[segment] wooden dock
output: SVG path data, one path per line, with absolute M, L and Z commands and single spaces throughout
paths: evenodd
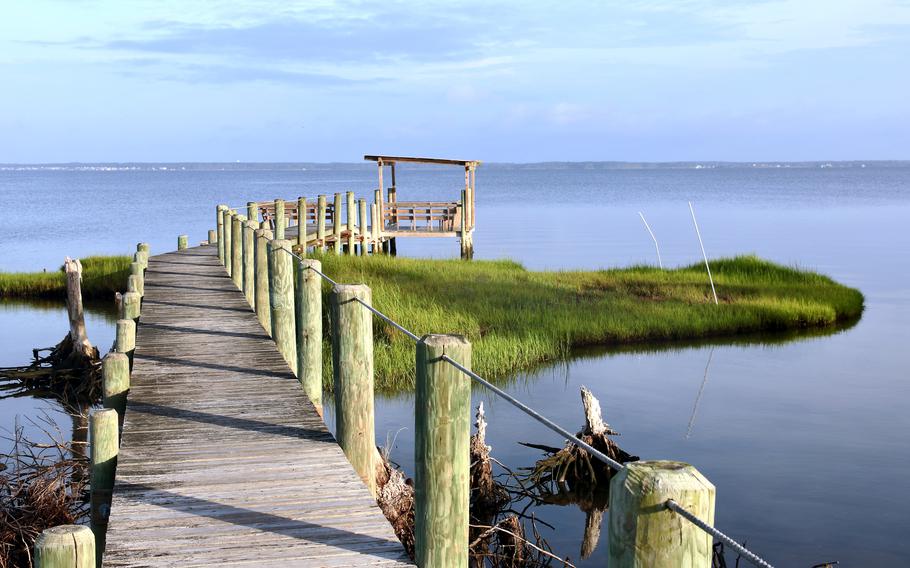
M 150 258 L 145 278 L 141 320 L 138 327 L 133 371 L 114 488 L 104 565 L 141 567 L 174 566 L 412 566 L 371 494 L 355 472 L 246 301 L 219 262 L 216 246 L 201 246 Z

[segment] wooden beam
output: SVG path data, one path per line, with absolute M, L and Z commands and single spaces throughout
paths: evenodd
M 475 166 L 480 164 L 480 161 L 472 160 L 445 159 L 439 158 L 417 157 L 394 156 L 374 155 L 365 155 L 363 160 L 371 161 L 375 161 L 381 164 L 389 164 L 406 162 L 413 163 L 438 164 L 445 165 L 455 165 L 464 166 L 471 165 Z

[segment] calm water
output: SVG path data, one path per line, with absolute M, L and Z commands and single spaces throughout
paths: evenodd
M 622 433 L 621 446 L 645 458 L 677 459 L 692 463 L 717 486 L 717 526 L 781 565 L 805 566 L 838 559 L 842 566 L 904 565 L 910 551 L 905 535 L 910 526 L 910 385 L 907 380 L 910 306 L 910 233 L 910 167 L 620 170 L 555 164 L 523 167 L 484 165 L 478 171 L 476 253 L 477 258 L 515 258 L 530 268 L 592 268 L 656 262 L 653 245 L 637 214 L 643 211 L 659 239 L 665 266 L 698 262 L 700 254 L 685 201 L 694 201 L 709 256 L 749 253 L 822 271 L 866 294 L 866 312 L 857 326 L 829 335 L 763 342 L 665 346 L 639 350 L 586 352 L 574 360 L 517 376 L 508 389 L 571 429 L 582 424 L 578 387 L 586 384 L 600 398 L 607 421 Z M 375 165 L 295 166 L 198 171 L 179 165 L 156 171 L 0 171 L 0 210 L 7 212 L 0 228 L 0 270 L 56 268 L 64 255 L 132 252 L 137 241 L 148 241 L 156 251 L 174 249 L 177 234 L 189 233 L 193 242 L 205 239 L 217 202 L 241 206 L 245 201 L 352 190 L 365 197 L 374 183 Z M 67 329 L 63 310 L 4 304 L 0 305 L 0 366 L 27 362 L 32 347 L 54 344 Z M 560 440 L 508 406 L 479 391 L 474 396 L 486 404 L 494 455 L 514 467 L 531 465 L 539 455 L 515 442 L 529 441 L 559 445 Z M 412 473 L 413 397 L 406 394 L 377 400 L 377 439 L 396 434 L 393 457 Z M 455 199 L 463 179 L 457 170 L 428 169 L 399 172 L 399 199 Z M 584 514 L 573 508 L 546 507 L 537 514 L 559 528 L 543 532 L 557 553 L 578 560 Z M 457 256 L 455 240 L 399 242 L 399 255 Z M 45 402 L 2 402 L 0 426 L 9 428 L 15 414 L 34 415 Z M 101 319 L 88 322 L 96 344 L 110 345 L 110 324 Z M 578 565 L 604 565 L 605 538 L 592 558 Z

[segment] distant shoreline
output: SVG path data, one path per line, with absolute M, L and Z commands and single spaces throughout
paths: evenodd
M 714 161 L 636 162 L 610 161 L 553 161 L 520 163 L 508 162 L 484 162 L 481 167 L 497 169 L 544 169 L 637 170 L 765 169 L 855 169 L 910 168 L 910 160 L 845 160 L 841 161 L 762 161 L 748 162 Z M 68 162 L 64 163 L 0 163 L 0 172 L 9 171 L 258 171 L 291 171 L 345 169 L 353 167 L 370 171 L 376 166 L 366 162 Z

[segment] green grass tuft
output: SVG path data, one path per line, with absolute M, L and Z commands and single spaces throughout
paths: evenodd
M 84 299 L 112 299 L 115 292 L 125 290 L 132 259 L 128 256 L 91 256 L 81 259 L 83 274 L 82 290 Z M 54 298 L 65 299 L 66 295 L 65 277 L 61 267 L 58 271 L 34 273 L 12 273 L 0 272 L 0 298 Z
M 644 266 L 596 271 L 531 272 L 513 261 L 475 261 L 414 259 L 379 256 L 358 257 L 327 255 L 320 257 L 326 273 L 339 282 L 368 284 L 372 289 L 375 307 L 417 334 L 434 333 L 463 333 L 472 343 L 474 370 L 493 379 L 551 360 L 566 357 L 573 348 L 673 340 L 687 340 L 750 333 L 832 327 L 859 317 L 863 309 L 863 294 L 814 272 L 783 266 L 751 256 L 721 259 L 710 262 L 721 305 L 715 306 L 703 264 L 667 270 Z M 379 391 L 396 391 L 414 387 L 413 344 L 405 335 L 374 317 L 376 384 Z M 328 368 L 325 376 L 329 389 L 331 372 Z

